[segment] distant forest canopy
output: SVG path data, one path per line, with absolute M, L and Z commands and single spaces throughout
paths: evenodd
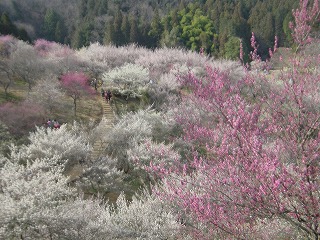
M 81 0 L 26 0 L 22 1 L 16 0 L 1 0 L 0 5 L 0 33 L 5 34 L 11 34 L 22 39 L 31 41 L 40 38 L 67 44 L 74 48 L 80 48 L 94 42 L 119 46 L 133 43 L 150 48 L 154 48 L 166 46 L 171 47 L 182 47 L 193 50 L 198 51 L 202 48 L 206 53 L 212 56 L 233 59 L 238 58 L 239 54 L 240 38 L 244 42 L 244 50 L 249 52 L 251 32 L 255 33 L 261 55 L 267 55 L 268 49 L 273 47 L 275 35 L 278 39 L 278 46 L 291 46 L 291 32 L 288 23 L 293 20 L 292 15 L 292 10 L 298 7 L 299 0 L 182 0 L 178 1 L 162 0 Z

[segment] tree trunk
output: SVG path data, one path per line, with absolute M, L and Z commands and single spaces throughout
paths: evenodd
M 78 99 L 74 98 L 74 115 L 76 118 L 77 104 L 77 100 Z

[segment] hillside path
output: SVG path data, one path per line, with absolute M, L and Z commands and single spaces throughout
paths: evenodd
M 101 96 L 98 99 L 99 105 L 100 103 L 103 108 L 103 116 L 99 124 L 100 129 L 102 133 L 107 132 L 110 128 L 111 130 L 114 120 L 114 114 L 110 103 L 106 102 L 105 98 Z M 93 161 L 98 158 L 102 155 L 107 143 L 104 139 L 103 136 L 99 136 L 93 145 L 93 150 L 91 156 L 91 158 Z
M 103 115 L 98 127 L 102 133 L 97 135 L 99 135 L 96 140 L 93 144 L 93 149 L 90 156 L 91 161 L 94 161 L 103 155 L 104 151 L 106 147 L 107 143 L 104 138 L 102 134 L 108 131 L 110 128 L 111 130 L 114 120 L 114 114 L 110 103 L 106 102 L 105 98 L 100 95 L 100 96 L 97 97 L 97 104 L 101 105 L 103 109 Z M 69 176 L 69 182 L 71 182 L 77 179 L 82 175 L 83 171 L 83 166 L 80 165 L 82 164 L 77 164 L 69 171 L 67 175 Z

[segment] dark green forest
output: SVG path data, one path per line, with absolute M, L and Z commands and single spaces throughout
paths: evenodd
M 180 47 L 198 51 L 202 50 L 211 56 L 235 59 L 239 56 L 239 43 L 241 38 L 244 44 L 244 49 L 249 49 L 251 32 L 254 32 L 259 45 L 260 55 L 266 56 L 269 47 L 273 48 L 275 35 L 278 39 L 278 46 L 290 47 L 292 43 L 290 35 L 289 23 L 292 19 L 292 9 L 298 7 L 298 0 L 199 0 L 195 1 L 187 0 L 174 1 L 164 0 L 71 0 L 67 1 L 31 0 L 20 1 L 16 0 L 2 0 L 0 4 L 0 28 L 1 34 L 11 34 L 21 39 L 31 41 L 41 38 L 69 45 L 75 49 L 87 46 L 91 43 L 96 42 L 121 46 L 133 43 L 147 48 L 168 47 Z

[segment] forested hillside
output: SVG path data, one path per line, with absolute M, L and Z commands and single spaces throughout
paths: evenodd
M 195 1 L 183 0 L 178 1 L 158 0 L 139 0 L 135 1 L 123 0 L 72 0 L 66 1 L 58 0 L 54 1 L 32 0 L 21 1 L 13 0 L 4 0 L 0 2 L 1 26 L 0 31 L 4 34 L 11 33 L 23 39 L 27 39 L 25 32 L 21 33 L 24 29 L 32 40 L 43 38 L 52 41 L 68 44 L 74 48 L 79 48 L 83 46 L 88 46 L 91 42 L 110 43 L 119 46 L 134 43 L 151 48 L 167 46 L 172 47 L 185 47 L 189 49 L 199 51 L 202 47 L 209 55 L 236 59 L 239 55 L 239 42 L 241 38 L 244 42 L 245 50 L 249 48 L 251 32 L 255 32 L 260 47 L 260 51 L 263 55 L 267 54 L 267 49 L 273 46 L 275 36 L 277 36 L 279 46 L 292 46 L 292 40 L 290 34 L 289 23 L 292 19 L 291 9 L 297 7 L 298 0 L 241 0 L 237 1 L 231 0 L 199 0 Z M 21 29 L 18 32 L 15 28 Z

